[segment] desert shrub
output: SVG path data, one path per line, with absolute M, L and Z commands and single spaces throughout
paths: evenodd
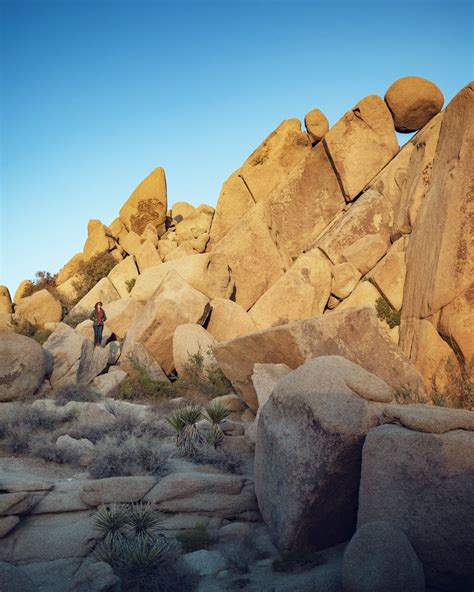
M 72 426 L 68 426 L 64 432 L 76 439 L 88 439 L 94 444 L 98 442 L 115 430 L 115 425 L 110 422 L 105 422 L 91 423 L 82 421 Z
M 383 297 L 379 297 L 376 301 L 376 309 L 377 317 L 381 320 L 386 321 L 390 328 L 400 325 L 401 312 L 398 312 L 392 309 L 390 305 Z
M 52 293 L 54 297 L 59 299 L 56 288 L 56 282 L 57 274 L 52 274 L 46 271 L 39 271 L 35 273 L 35 278 L 30 285 L 26 286 L 24 292 L 24 296 L 30 296 L 35 293 L 43 289 L 46 289 Z
M 61 463 L 65 461 L 60 451 L 52 440 L 45 437 L 41 437 L 37 436 L 30 444 L 29 449 L 29 453 L 33 456 L 41 458 L 49 462 Z
M 138 362 L 136 358 L 129 354 L 127 357 L 132 367 L 132 371 L 128 377 L 120 384 L 119 395 L 124 399 L 146 399 L 159 400 L 176 396 L 176 390 L 171 383 L 152 377 L 146 368 Z
M 243 459 L 234 453 L 228 452 L 221 449 L 216 449 L 212 446 L 203 446 L 198 449 L 192 458 L 192 462 L 201 465 L 210 465 L 220 470 L 225 473 L 238 474 L 244 474 L 245 464 Z
M 128 293 L 130 293 L 135 285 L 136 281 L 136 278 L 132 278 L 130 279 L 125 281 L 126 288 Z
M 71 401 L 84 402 L 94 402 L 100 399 L 101 395 L 91 387 L 89 385 L 75 384 L 69 384 L 59 388 L 54 391 L 54 398 L 57 405 L 65 405 Z
M 471 358 L 466 364 L 461 366 L 460 372 L 456 367 L 452 361 L 448 359 L 446 366 L 446 371 L 449 387 L 443 392 L 433 384 L 432 397 L 433 405 L 455 408 L 474 409 L 474 358 Z
M 76 276 L 80 276 L 73 282 L 73 286 L 76 291 L 76 297 L 71 304 L 75 304 L 95 286 L 102 278 L 106 277 L 117 263 L 117 262 L 110 252 L 96 255 L 87 261 L 80 262 Z
M 414 391 L 408 387 L 404 386 L 400 386 L 395 389 L 394 395 L 395 401 L 399 404 L 425 403 L 427 402 L 425 396 L 417 391 Z
M 26 426 L 22 425 L 13 426 L 10 424 L 4 424 L 2 430 L 3 434 L 2 443 L 4 448 L 8 451 L 15 454 L 27 452 L 29 450 L 31 438 L 31 431 Z
M 278 558 L 273 561 L 272 566 L 273 571 L 278 572 L 299 572 L 308 570 L 324 563 L 324 558 L 320 553 L 311 548 L 307 548 L 303 550 L 290 551 L 282 553 Z
M 33 336 L 33 340 L 34 339 L 41 345 L 43 345 L 47 340 L 52 333 L 52 331 L 44 329 L 39 329 L 37 330 L 36 330 Z
M 205 364 L 204 356 L 200 350 L 194 354 L 190 355 L 187 362 L 184 366 L 184 377 L 178 380 L 178 385 L 174 388 L 178 388 L 184 395 L 188 392 L 196 392 L 203 395 L 209 399 L 229 394 L 233 389 L 231 384 L 216 363 Z
M 104 537 L 94 551 L 95 560 L 107 562 L 122 581 L 122 589 L 138 591 L 147 591 L 178 592 L 182 590 L 194 590 L 197 580 L 180 562 L 172 542 L 160 532 L 160 514 L 152 505 L 139 503 L 122 506 L 102 507 L 98 509 L 94 519 L 97 531 Z
M 27 320 L 15 315 L 11 317 L 10 324 L 14 331 L 19 334 L 32 338 L 35 336 L 36 330 L 33 324 Z
M 75 328 L 81 323 L 89 319 L 90 313 L 83 311 L 76 311 L 74 312 L 70 312 L 64 317 L 63 322 L 69 326 Z
M 222 545 L 219 550 L 226 559 L 229 565 L 238 573 L 244 574 L 249 572 L 251 564 L 257 560 L 262 558 L 262 553 L 257 547 L 253 533 L 249 532 L 239 540 L 231 541 Z
M 179 452 L 186 457 L 193 457 L 204 442 L 204 438 L 203 433 L 198 424 L 203 417 L 203 410 L 201 406 L 190 404 L 178 409 L 172 414 L 165 419 L 176 434 L 176 445 Z
M 204 524 L 200 523 L 195 528 L 182 531 L 176 535 L 176 538 L 181 545 L 181 547 L 184 553 L 189 553 L 203 549 L 209 549 L 215 541 Z
M 153 439 L 145 437 L 139 438 L 131 436 L 121 439 L 111 436 L 107 436 L 96 444 L 94 458 L 88 469 L 93 478 L 103 478 L 115 476 L 126 476 L 150 474 L 160 477 L 166 475 L 168 457 Z

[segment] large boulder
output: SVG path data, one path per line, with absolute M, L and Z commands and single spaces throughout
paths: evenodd
M 318 236 L 345 206 L 345 202 L 338 179 L 322 142 L 296 164 L 289 174 L 285 176 L 272 192 L 268 199 L 273 232 L 277 237 L 277 243 L 280 248 L 285 250 L 292 258 L 313 247 Z
M 403 239 L 399 239 L 396 243 L 394 243 L 385 256 L 372 270 L 370 276 L 371 280 L 393 309 L 397 311 L 401 310 L 403 299 L 403 294 L 406 272 L 405 253 L 403 249 Z
M 145 240 L 138 249 L 135 253 L 136 262 L 139 272 L 142 273 L 146 269 L 158 265 L 162 262 L 161 258 L 157 249 L 151 240 Z
M 120 369 L 132 375 L 136 370 L 137 365 L 140 367 L 145 368 L 148 375 L 157 380 L 169 382 L 168 378 L 159 364 L 145 348 L 142 343 L 136 342 L 127 345 L 126 353 L 120 357 L 119 365 Z
M 200 324 L 180 324 L 176 329 L 173 336 L 173 358 L 176 370 L 180 378 L 186 376 L 186 365 L 189 364 L 190 357 L 200 354 L 203 356 L 203 362 L 205 367 L 216 362 L 212 353 L 212 349 L 216 342 L 212 335 L 205 330 Z
M 211 301 L 211 313 L 207 328 L 208 332 L 218 341 L 226 341 L 241 336 L 256 332 L 257 328 L 249 315 L 243 307 L 231 300 L 222 298 L 216 298 Z
M 270 530 L 273 542 L 281 550 L 297 550 L 310 546 L 319 550 L 346 541 L 355 531 L 362 448 L 365 436 L 370 428 L 378 425 L 382 409 L 380 403 L 392 401 L 393 390 L 381 379 L 341 356 L 323 356 L 308 361 L 279 382 L 261 411 L 257 432 L 255 460 L 255 489 L 261 513 Z
M 474 497 L 474 435 L 470 410 L 440 410 L 426 405 L 413 408 L 406 406 L 389 406 L 386 421 L 400 425 L 383 425 L 370 431 L 364 443 L 359 501 L 358 526 L 377 520 L 388 520 L 394 523 L 406 534 L 422 564 L 428 584 L 438 589 L 455 592 L 470 591 L 474 583 L 474 570 L 472 560 L 474 553 L 474 531 L 472 519 L 472 501 Z
M 128 297 L 126 300 L 121 301 L 122 307 L 113 314 L 109 313 L 109 310 L 106 311 L 108 316 L 105 328 L 109 330 L 113 334 L 120 339 L 124 338 L 127 332 L 130 327 L 143 311 L 144 303 Z
M 36 392 L 43 380 L 47 370 L 47 361 L 43 348 L 34 340 L 11 331 L 0 331 L 0 401 L 8 401 L 31 396 Z
M 107 252 L 113 249 L 116 244 L 110 231 L 100 220 L 92 219 L 88 223 L 88 237 L 84 245 L 83 252 L 83 260 L 87 261 L 96 256 Z
M 26 279 L 21 281 L 16 290 L 13 298 L 13 302 L 14 304 L 18 304 L 21 299 L 26 296 L 26 295 L 33 287 L 33 283 L 30 279 Z
M 444 102 L 444 97 L 441 91 L 435 84 L 428 80 L 417 76 L 408 76 L 397 80 L 390 86 L 385 95 L 385 101 L 392 114 L 396 130 L 403 133 L 409 133 L 420 129 L 442 109 Z
M 311 149 L 311 144 L 306 134 L 301 131 L 301 123 L 298 119 L 294 118 L 283 121 L 245 161 L 240 171 L 240 175 L 244 181 L 255 202 L 265 200 L 273 189 Z
M 184 241 L 195 239 L 205 233 L 209 233 L 214 213 L 214 209 L 212 207 L 205 205 L 201 205 L 191 214 L 176 225 L 175 230 L 175 235 L 176 241 L 180 244 Z
M 134 231 L 139 235 L 143 233 L 148 224 L 152 224 L 157 230 L 163 225 L 166 217 L 167 207 L 167 191 L 165 173 L 164 168 L 158 167 L 144 179 L 121 208 L 120 213 L 120 218 L 124 224 L 128 231 Z
M 211 250 L 227 233 L 253 206 L 255 202 L 240 174 L 240 168 L 226 180 L 222 186 L 218 199 L 215 212 L 210 231 L 210 238 L 207 250 Z
M 16 314 L 25 319 L 35 326 L 41 328 L 48 322 L 59 322 L 62 317 L 62 307 L 60 302 L 46 289 L 42 289 L 27 297 L 22 298 L 17 305 L 15 310 Z
M 59 285 L 65 282 L 74 276 L 78 272 L 82 265 L 84 261 L 84 256 L 82 252 L 80 253 L 76 253 L 61 269 L 58 273 L 56 280 L 56 284 Z
M 474 82 L 460 91 L 448 105 L 443 118 L 427 194 L 418 213 L 407 252 L 407 272 L 404 291 L 400 337 L 400 344 L 404 352 L 414 360 L 417 356 L 422 320 L 436 315 L 452 302 L 464 294 L 468 303 L 461 313 L 462 317 L 474 309 L 472 282 L 474 275 L 474 242 L 465 238 L 473 235 L 474 205 L 472 186 L 472 151 L 474 131 Z M 455 324 L 456 308 L 451 310 L 451 323 Z
M 249 315 L 259 330 L 296 320 L 319 315 L 323 313 L 331 292 L 331 265 L 323 253 L 317 248 L 307 253 L 302 254 L 284 275 L 271 286 L 259 299 L 249 311 Z
M 216 298 L 220 297 L 227 298 L 231 296 L 234 286 L 229 266 L 225 258 L 214 254 L 205 253 L 182 257 L 176 260 L 163 263 L 157 266 L 146 269 L 138 278 L 131 292 L 132 298 L 145 303 L 149 299 L 166 276 L 171 271 L 176 272 L 190 285 L 210 298 Z M 163 243 L 168 241 L 159 241 Z
M 271 220 L 268 205 L 262 202 L 253 207 L 225 236 L 215 247 L 211 254 L 212 258 L 218 256 L 227 261 L 232 273 L 232 278 L 235 283 L 235 301 L 247 311 L 281 276 L 289 265 L 289 261 L 283 258 L 272 237 L 271 230 Z
M 255 411 L 259 406 L 251 378 L 255 363 L 283 363 L 294 369 L 310 358 L 326 355 L 339 355 L 348 359 L 382 378 L 393 387 L 405 386 L 414 391 L 423 391 L 423 384 L 419 372 L 390 340 L 387 333 L 381 327 L 373 309 L 366 307 L 348 309 L 290 323 L 217 344 L 214 349 L 214 354 L 221 369 L 239 392 L 246 403 Z
M 372 592 L 376 590 L 387 592 L 425 592 L 425 582 L 423 568 L 410 542 L 404 533 L 392 523 L 381 520 L 367 523 L 360 527 L 351 540 L 344 553 L 342 574 L 344 592 Z
M 128 256 L 115 266 L 109 273 L 107 277 L 111 282 L 122 300 L 128 297 L 133 286 L 133 285 L 129 283 L 138 278 L 139 273 L 133 256 Z
M 316 108 L 306 114 L 304 121 L 307 132 L 312 143 L 316 143 L 320 141 L 325 135 L 329 130 L 329 123 L 326 117 L 322 111 Z
M 391 113 L 381 98 L 375 95 L 369 95 L 363 99 L 351 110 L 346 113 L 327 133 L 324 137 L 323 142 L 332 162 L 344 193 L 346 200 L 350 201 L 360 193 L 366 185 L 397 153 L 399 149 Z
M 100 301 L 104 306 L 104 310 L 106 310 L 106 304 L 117 300 L 121 297 L 108 277 L 104 277 L 76 304 L 70 312 L 71 315 L 80 315 L 88 312 L 91 313 L 96 303 Z
M 9 314 L 13 312 L 11 298 L 9 290 L 6 286 L 0 286 L 0 315 L 5 314 Z
M 135 343 L 141 343 L 148 352 L 160 365 L 168 375 L 175 366 L 173 359 L 173 336 L 177 326 L 188 323 L 202 323 L 209 311 L 209 299 L 190 285 L 176 271 L 170 271 L 148 301 L 140 315 L 129 329 L 124 344 L 123 355 L 127 355 L 132 349 Z

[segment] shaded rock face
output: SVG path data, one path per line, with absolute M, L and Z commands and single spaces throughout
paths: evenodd
M 474 497 L 474 432 L 463 429 L 454 429 L 441 434 L 416 431 L 417 425 L 412 423 L 410 429 L 397 425 L 383 425 L 370 431 L 364 443 L 359 501 L 358 526 L 377 520 L 388 520 L 394 523 L 406 534 L 423 566 L 427 582 L 438 589 L 453 592 L 470 591 L 474 583 L 474 571 L 472 560 L 474 553 L 474 532 L 472 520 L 472 501 Z M 430 408 L 425 406 L 424 413 L 428 416 L 423 423 L 427 431 L 433 421 Z M 409 418 L 399 417 L 397 421 L 410 424 L 410 413 L 405 411 Z M 460 411 L 466 415 L 472 412 Z
M 381 520 L 367 523 L 358 529 L 345 551 L 343 561 L 343 589 L 348 592 L 371 592 L 375 590 L 382 590 L 386 592 L 425 592 L 425 582 L 423 568 L 410 542 L 404 533 L 392 523 Z
M 270 530 L 273 542 L 281 550 L 293 550 L 310 546 L 321 549 L 346 541 L 355 530 L 362 447 L 365 436 L 370 428 L 378 425 L 382 402 L 392 400 L 392 390 L 384 381 L 340 356 L 323 356 L 309 361 L 280 381 L 261 411 L 257 432 L 255 459 L 255 489 L 261 513 Z
M 381 329 L 373 308 L 361 307 L 337 311 L 317 317 L 306 319 L 275 327 L 218 344 L 214 347 L 214 354 L 219 366 L 252 410 L 257 411 L 258 403 L 251 379 L 255 363 L 283 363 L 294 369 L 310 358 L 326 355 L 340 355 L 381 377 L 394 388 L 403 385 L 414 391 L 423 392 L 422 376 L 389 338 L 387 333 Z
M 120 218 L 124 224 L 128 231 L 133 231 L 139 235 L 143 233 L 148 224 L 152 224 L 156 229 L 165 222 L 167 206 L 167 193 L 165 173 L 163 168 L 158 167 L 144 179 L 121 208 L 120 213 Z
M 415 131 L 421 128 L 442 109 L 444 102 L 443 94 L 437 86 L 429 80 L 415 76 L 407 76 L 396 81 L 390 86 L 385 95 L 385 100 L 393 116 L 395 127 L 398 132 L 407 133 Z
M 474 195 L 471 170 L 473 153 L 474 115 L 474 85 L 470 84 L 458 93 L 446 108 L 442 122 L 427 193 L 416 219 L 407 253 L 407 270 L 402 309 L 402 318 L 400 330 L 400 344 L 404 352 L 414 360 L 423 345 L 420 341 L 421 320 L 436 316 L 457 299 L 464 297 L 471 312 L 474 305 L 472 282 L 474 275 L 474 243 L 468 239 L 474 234 Z M 463 339 L 457 344 L 453 335 L 452 346 L 462 366 L 467 361 L 462 348 Z M 456 316 L 465 317 L 465 309 L 463 313 L 453 305 L 449 312 L 452 325 L 456 325 Z M 433 318 L 436 329 L 437 322 Z
M 30 338 L 8 331 L 0 331 L 0 401 L 11 401 L 21 397 L 28 397 L 34 394 L 42 383 L 47 370 L 47 362 L 44 350 L 37 342 Z

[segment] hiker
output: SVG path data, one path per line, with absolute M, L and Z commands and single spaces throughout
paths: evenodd
M 101 346 L 102 340 L 102 336 L 104 324 L 107 319 L 106 313 L 102 307 L 102 302 L 99 301 L 95 304 L 94 309 L 91 314 L 89 318 L 93 321 L 94 337 L 94 347 Z

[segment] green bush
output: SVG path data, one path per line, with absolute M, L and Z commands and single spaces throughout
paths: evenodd
M 181 547 L 184 553 L 189 553 L 203 549 L 209 549 L 215 541 L 204 524 L 200 523 L 193 529 L 186 530 L 177 534 L 176 538 L 181 545 Z
M 205 364 L 204 356 L 200 350 L 194 354 L 190 355 L 187 362 L 184 366 L 184 377 L 179 379 L 177 387 L 183 394 L 188 393 L 193 393 L 202 395 L 206 398 L 210 399 L 226 395 L 233 391 L 232 385 L 223 373 L 216 363 Z
M 159 401 L 164 398 L 171 398 L 177 396 L 176 389 L 173 384 L 159 379 L 153 378 L 145 367 L 140 364 L 136 358 L 129 354 L 127 357 L 133 369 L 129 376 L 120 384 L 119 391 L 119 396 L 124 399 L 150 399 Z
M 80 262 L 76 276 L 80 276 L 73 282 L 73 286 L 76 291 L 76 298 L 69 304 L 75 304 L 93 288 L 102 278 L 106 277 L 113 268 L 117 265 L 117 261 L 109 251 L 105 253 L 96 255 L 87 261 Z
M 387 301 L 383 297 L 379 297 L 376 301 L 376 312 L 379 319 L 387 322 L 390 328 L 400 325 L 401 313 L 393 310 Z
M 136 281 L 136 278 L 132 278 L 130 279 L 125 281 L 126 288 L 128 293 L 130 293 L 135 285 Z
M 30 296 L 35 293 L 43 289 L 46 289 L 52 293 L 55 298 L 59 299 L 56 287 L 56 282 L 57 274 L 52 274 L 46 271 L 39 271 L 35 273 L 35 278 L 30 285 L 26 286 L 24 293 L 23 292 L 24 297 Z

